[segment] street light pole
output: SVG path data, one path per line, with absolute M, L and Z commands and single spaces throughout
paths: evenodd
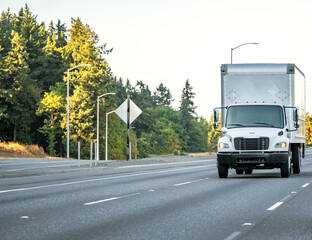
M 99 100 L 100 98 L 105 96 L 108 95 L 114 95 L 117 93 L 106 93 L 97 97 L 97 150 L 96 159 L 98 162 L 99 158 Z M 107 161 L 107 158 L 106 159 Z
M 70 71 L 82 66 L 91 66 L 91 64 L 81 64 L 69 69 L 67 69 L 67 158 L 68 160 L 70 155 L 69 142 L 69 73 Z
M 106 114 L 106 128 L 105 143 L 105 159 L 107 162 L 108 158 L 108 115 L 114 112 L 115 112 L 115 110 L 107 113 Z
M 231 65 L 232 63 L 232 54 L 233 50 L 234 50 L 244 45 L 251 44 L 257 44 L 259 43 L 255 43 L 249 42 L 251 43 L 244 43 L 236 47 L 232 48 L 231 49 Z

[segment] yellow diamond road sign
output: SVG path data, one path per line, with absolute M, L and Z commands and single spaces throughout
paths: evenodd
M 126 99 L 115 111 L 116 114 L 126 123 L 127 123 L 127 103 L 128 99 Z M 142 111 L 130 98 L 130 125 L 142 112 Z

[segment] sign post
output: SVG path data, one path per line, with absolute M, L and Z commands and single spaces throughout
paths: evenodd
M 130 141 L 130 95 L 128 95 L 127 100 L 127 161 L 131 160 L 130 159 L 130 143 L 129 145 Z
M 131 159 L 130 154 L 130 125 L 142 112 L 142 110 L 130 99 L 130 95 L 129 94 L 127 98 L 115 111 L 115 112 L 127 125 L 127 159 L 128 161 Z

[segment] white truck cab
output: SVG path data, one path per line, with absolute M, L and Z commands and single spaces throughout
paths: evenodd
M 267 169 L 280 168 L 282 177 L 289 177 L 292 169 L 295 174 L 300 173 L 301 157 L 304 157 L 305 141 L 305 77 L 294 64 L 227 64 L 221 66 L 221 107 L 214 109 L 214 114 L 215 128 L 218 128 L 219 114 L 221 114 L 221 137 L 218 142 L 218 152 L 217 157 L 219 178 L 226 178 L 228 175 L 228 169 L 234 168 L 237 174 L 252 174 L 253 169 Z

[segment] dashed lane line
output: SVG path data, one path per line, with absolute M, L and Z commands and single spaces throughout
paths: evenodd
M 174 186 L 175 186 L 175 187 L 189 184 L 202 181 L 209 179 L 210 178 L 203 178 L 205 179 L 200 179 L 192 181 L 184 182 L 172 185 Z
M 237 231 L 238 232 L 235 232 L 230 235 L 223 240 L 231 240 L 238 236 L 241 232 Z
M 114 197 L 106 199 L 96 201 L 90 202 L 84 204 L 85 206 L 97 204 L 110 201 L 116 200 L 132 196 L 138 195 L 141 193 L 132 193 L 134 194 L 123 195 L 125 196 Z
M 278 202 L 276 203 L 267 209 L 269 211 L 273 211 L 274 210 L 283 204 L 285 202 Z
M 300 187 L 304 188 L 310 185 L 310 183 L 307 183 L 303 185 Z

